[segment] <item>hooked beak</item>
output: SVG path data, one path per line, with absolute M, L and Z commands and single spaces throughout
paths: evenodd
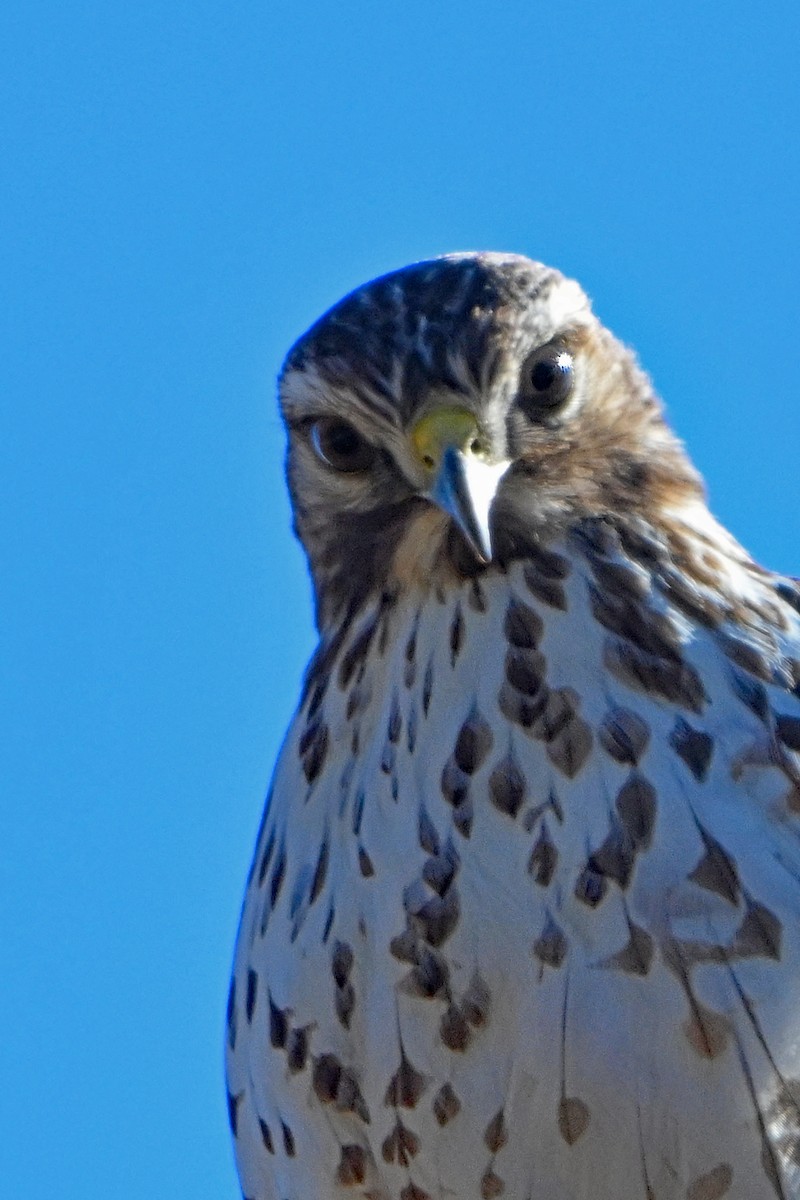
M 423 417 L 412 430 L 411 439 L 416 456 L 431 476 L 430 484 L 424 494 L 456 523 L 478 560 L 487 564 L 492 558 L 490 513 L 500 480 L 510 465 L 509 461 L 492 462 L 486 456 L 475 416 L 464 409 L 443 407 Z

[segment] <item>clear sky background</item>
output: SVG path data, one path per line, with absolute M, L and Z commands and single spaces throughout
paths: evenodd
M 237 1200 L 221 1076 L 223 1012 L 239 903 L 266 784 L 314 640 L 305 564 L 290 534 L 273 381 L 286 348 L 322 310 L 365 279 L 418 258 L 456 249 L 487 248 L 529 253 L 581 279 L 605 322 L 639 351 L 710 486 L 714 510 L 766 565 L 800 573 L 798 366 L 800 235 L 800 4 L 504 0 L 405 0 L 401 3 L 203 0 L 26 0 L 5 5 L 0 20 L 0 485 L 2 710 L 0 722 L 0 1195 L 38 1200 Z

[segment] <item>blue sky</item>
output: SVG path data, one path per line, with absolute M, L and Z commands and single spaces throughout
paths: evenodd
M 221 1078 L 222 1019 L 239 901 L 265 788 L 314 638 L 304 562 L 290 535 L 273 380 L 288 344 L 343 292 L 377 273 L 447 249 L 490 248 L 530 253 L 581 279 L 603 320 L 637 348 L 710 485 L 713 509 L 764 563 L 800 573 L 798 368 L 800 8 L 794 3 L 556 3 L 406 0 L 401 4 L 141 0 L 136 4 L 26 0 L 0 15 L 0 366 L 5 432 L 0 442 L 0 534 L 6 566 L 1 583 L 0 908 L 3 984 L 0 990 L 0 1178 L 4 1194 L 34 1200 L 237 1200 Z

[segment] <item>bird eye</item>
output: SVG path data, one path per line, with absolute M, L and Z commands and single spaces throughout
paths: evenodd
M 349 473 L 361 472 L 369 468 L 374 458 L 375 450 L 350 423 L 334 418 L 321 418 L 311 425 L 311 442 L 316 453 L 323 461 L 337 471 Z
M 572 354 L 560 343 L 553 343 L 535 352 L 524 366 L 521 390 L 521 406 L 531 420 L 539 420 L 550 415 L 567 401 L 572 392 L 574 384 L 574 362 Z

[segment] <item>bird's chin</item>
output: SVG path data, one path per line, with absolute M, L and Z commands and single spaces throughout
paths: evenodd
M 496 566 L 494 555 L 487 561 L 484 557 L 480 556 L 457 527 L 451 523 L 443 540 L 443 554 L 446 560 L 449 575 L 458 581 L 475 577 L 485 573 Z
M 432 505 L 416 513 L 399 539 L 391 564 L 391 582 L 401 587 L 427 590 L 433 587 L 457 586 L 465 580 L 502 571 L 513 562 L 531 555 L 548 539 L 546 528 L 503 505 L 491 519 L 491 557 L 488 561 L 479 555 L 455 522 Z
M 407 522 L 398 540 L 391 560 L 388 584 L 402 589 L 425 590 L 453 580 L 455 572 L 450 542 L 456 537 L 460 542 L 460 555 L 468 554 L 476 561 L 465 541 L 450 519 L 439 509 L 431 504 L 426 504 L 415 512 Z
M 421 595 L 459 587 L 466 581 L 504 571 L 512 562 L 534 556 L 560 532 L 556 524 L 546 521 L 529 500 L 524 503 L 500 496 L 490 515 L 491 557 L 487 562 L 481 557 L 452 518 L 435 505 L 419 497 L 341 522 L 314 553 L 308 553 L 313 565 L 318 621 L 329 625 L 335 614 L 356 609 L 367 597 L 385 591 Z

